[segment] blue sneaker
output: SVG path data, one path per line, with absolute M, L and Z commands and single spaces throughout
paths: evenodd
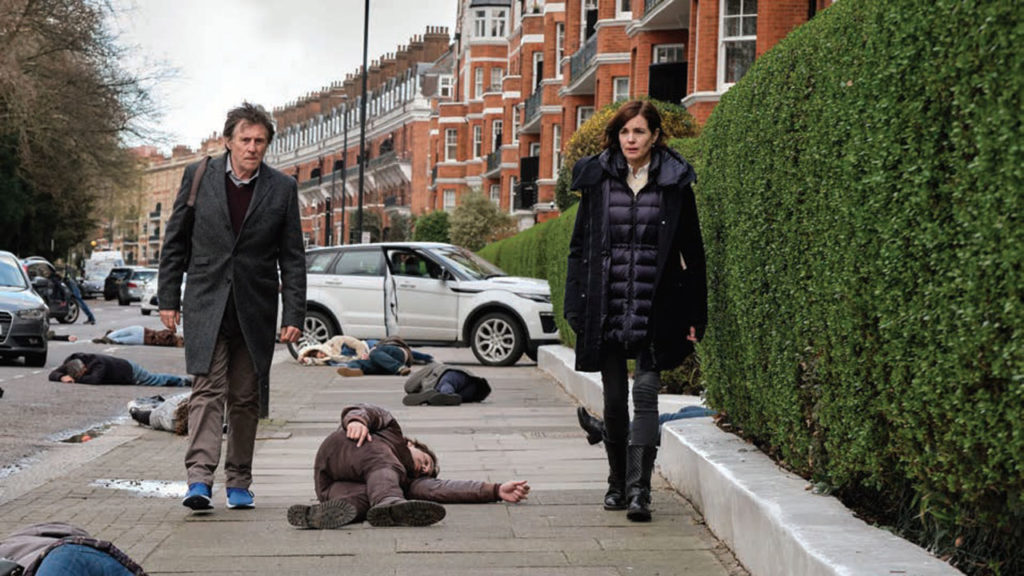
M 208 511 L 213 509 L 210 486 L 202 483 L 193 483 L 189 484 L 188 491 L 182 503 L 186 507 L 196 511 Z
M 253 493 L 247 489 L 229 487 L 226 489 L 227 495 L 227 508 L 232 509 L 250 509 L 254 508 L 254 502 Z

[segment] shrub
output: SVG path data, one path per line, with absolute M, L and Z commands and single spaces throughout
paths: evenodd
M 604 106 L 579 127 L 567 143 L 563 156 L 563 161 L 556 183 L 555 198 L 558 209 L 564 212 L 577 201 L 579 195 L 570 190 L 572 169 L 576 162 L 583 157 L 599 153 L 603 148 L 604 130 L 608 123 L 625 101 L 621 101 Z M 662 128 L 667 142 L 673 139 L 696 136 L 698 130 L 695 121 L 685 109 L 678 105 L 657 100 L 651 100 L 662 116 Z
M 462 196 L 460 203 L 453 212 L 450 219 L 449 235 L 452 243 L 473 251 L 477 251 L 487 243 L 514 235 L 517 229 L 515 219 L 510 215 L 504 212 L 482 192 L 476 190 Z
M 916 540 L 971 573 L 1024 573 L 1020 550 L 1024 544 L 1024 308 L 1020 289 L 1024 284 L 1024 149 L 1021 145 L 1024 85 L 1023 4 L 1014 2 L 844 0 L 825 10 L 762 57 L 722 99 L 700 136 L 698 199 L 708 257 L 710 321 L 701 356 L 710 403 L 789 466 L 841 492 L 872 494 L 883 508 L 914 504 Z
M 449 215 L 447 211 L 439 210 L 420 215 L 416 220 L 414 225 L 413 236 L 414 241 L 429 242 L 449 242 Z

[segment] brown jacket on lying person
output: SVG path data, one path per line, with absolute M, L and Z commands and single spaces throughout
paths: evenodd
M 439 470 L 437 457 L 426 445 L 406 437 L 392 414 L 383 408 L 368 404 L 358 404 L 342 410 L 341 426 L 322 442 L 314 463 L 315 490 L 319 505 L 293 505 L 288 512 L 289 523 L 297 527 L 322 529 L 337 528 L 364 519 L 373 526 L 425 526 L 442 520 L 446 510 L 438 503 L 484 503 L 501 501 L 516 503 L 526 499 L 530 489 L 526 481 L 517 480 L 499 483 L 465 480 L 444 480 L 437 478 Z

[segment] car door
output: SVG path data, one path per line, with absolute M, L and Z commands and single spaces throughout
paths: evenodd
M 314 281 L 315 299 L 328 307 L 340 324 L 343 333 L 361 339 L 386 337 L 385 316 L 384 285 L 386 268 L 384 264 L 383 253 L 379 247 L 354 247 L 339 250 L 338 255 L 325 274 L 310 274 L 307 279 Z
M 395 321 L 397 325 L 397 334 L 408 340 L 450 342 L 458 340 L 458 296 L 443 278 L 443 267 L 422 251 L 406 248 L 388 248 L 387 253 L 387 262 L 395 283 Z

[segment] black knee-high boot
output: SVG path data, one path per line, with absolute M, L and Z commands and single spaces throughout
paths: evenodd
M 619 442 L 611 441 L 606 435 L 604 442 L 609 465 L 608 488 L 604 500 L 604 510 L 623 510 L 627 508 L 626 499 L 627 449 L 625 442 Z
M 626 477 L 627 491 L 627 519 L 636 522 L 649 522 L 651 518 L 650 504 L 651 500 L 651 477 L 657 453 L 657 446 L 651 446 L 629 445 L 627 451 L 627 473 Z

